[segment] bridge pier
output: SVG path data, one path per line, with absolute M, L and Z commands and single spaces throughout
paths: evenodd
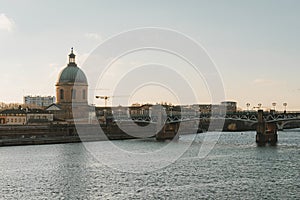
M 153 108 L 154 113 L 157 115 L 156 134 L 155 136 L 156 140 L 160 141 L 171 140 L 178 140 L 179 138 L 178 131 L 179 127 L 179 123 L 178 122 L 174 123 L 167 123 L 166 120 L 167 116 L 162 106 L 158 106 Z
M 278 140 L 277 129 L 277 125 L 274 123 L 266 123 L 263 117 L 263 110 L 258 110 L 258 122 L 257 126 L 256 143 L 260 146 L 262 146 L 266 144 L 266 143 L 270 143 L 272 145 L 276 145 L 276 144 Z

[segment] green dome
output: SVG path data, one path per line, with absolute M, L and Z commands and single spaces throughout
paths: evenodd
M 59 77 L 58 83 L 75 83 L 73 82 L 79 83 L 83 83 L 87 84 L 87 79 L 83 71 L 75 64 L 70 64 L 65 68 L 63 69 Z

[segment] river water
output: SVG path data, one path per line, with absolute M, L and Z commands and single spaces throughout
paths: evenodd
M 165 142 L 156 142 L 152 140 L 134 140 L 114 141 L 113 145 L 130 155 L 124 159 L 119 159 L 120 155 L 109 149 L 108 141 L 88 143 L 63 144 L 32 146 L 0 147 L 0 199 L 300 199 L 300 129 L 279 132 L 279 141 L 277 147 L 257 147 L 255 143 L 255 132 L 234 132 L 222 133 L 208 155 L 204 157 L 199 157 L 199 149 L 208 133 L 196 135 L 187 135 L 181 136 L 178 142 L 172 144 L 170 148 L 172 153 L 180 155 L 175 161 L 170 162 L 167 158 L 173 156 L 158 156 L 156 160 L 150 157 L 147 164 L 147 152 L 158 149 L 164 149 L 169 144 Z M 99 149 L 101 153 L 91 152 L 90 145 Z M 134 156 L 142 153 L 145 159 L 141 161 Z M 181 149 L 189 144 L 189 148 L 182 154 Z M 149 169 L 149 165 L 153 165 L 153 170 L 142 170 Z M 122 161 L 116 162 L 115 157 Z M 98 155 L 104 156 L 102 160 Z M 168 164 L 163 163 L 166 159 Z

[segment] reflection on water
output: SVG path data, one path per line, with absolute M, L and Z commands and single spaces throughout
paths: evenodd
M 86 151 L 85 146 L 81 144 L 65 144 L 34 146 L 0 147 L 0 181 L 1 199 L 135 199 L 145 198 L 150 199 L 163 198 L 178 199 L 221 198 L 260 198 L 297 199 L 300 195 L 299 171 L 300 167 L 300 129 L 289 131 L 279 132 L 279 144 L 275 147 L 257 147 L 255 143 L 255 132 L 222 133 L 217 144 L 205 159 L 201 159 L 197 156 L 205 134 L 199 134 L 196 138 L 192 135 L 182 136 L 172 150 L 176 153 L 177 149 L 195 139 L 189 149 L 174 163 L 162 169 L 151 172 L 146 172 L 139 174 L 111 169 L 107 163 L 98 162 L 90 152 Z M 165 146 L 165 143 L 158 143 L 151 140 L 130 140 L 126 141 L 114 141 L 115 145 L 127 151 L 139 152 L 148 151 Z M 127 163 L 124 159 L 125 164 L 131 163 L 133 169 L 139 170 L 142 166 L 139 162 L 133 162 L 129 158 Z M 97 142 L 93 144 L 105 146 L 105 142 Z

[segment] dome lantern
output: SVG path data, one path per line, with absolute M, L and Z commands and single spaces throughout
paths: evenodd
M 73 46 L 71 49 L 71 53 L 69 55 L 69 65 L 76 65 L 75 58 L 76 56 L 73 52 Z

